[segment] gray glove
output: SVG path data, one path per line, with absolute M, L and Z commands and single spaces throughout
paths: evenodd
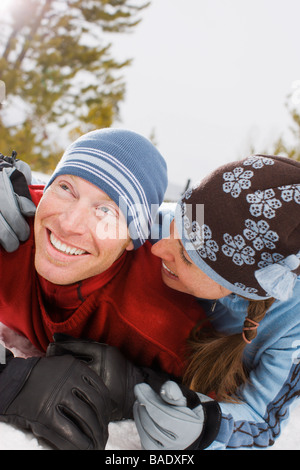
M 30 228 L 24 217 L 34 216 L 36 208 L 31 198 L 28 186 L 31 182 L 31 171 L 29 166 L 24 162 L 16 159 L 16 152 L 13 152 L 11 157 L 5 157 L 0 153 L 0 243 L 5 250 L 9 252 L 15 251 L 19 246 L 19 242 L 26 241 L 30 233 Z
M 201 450 L 207 448 L 215 439 L 219 431 L 221 416 L 220 408 L 217 402 L 204 395 L 190 391 L 186 393 L 184 388 L 181 388 L 176 382 L 168 381 L 162 387 L 159 395 L 154 392 L 148 384 L 138 384 L 135 388 L 136 400 L 133 411 L 135 422 L 141 441 L 143 448 L 147 450 L 173 450 L 190 449 Z

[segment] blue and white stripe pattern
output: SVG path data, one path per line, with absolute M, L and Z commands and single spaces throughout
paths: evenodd
M 153 219 L 160 204 L 162 203 L 167 184 L 167 168 L 163 158 L 150 141 L 140 135 L 128 130 L 118 129 L 102 129 L 85 134 L 67 148 L 47 186 L 48 187 L 58 175 L 67 174 L 78 176 L 90 182 L 98 187 L 103 191 L 115 202 L 126 217 L 130 235 L 136 249 L 143 244 L 149 236 Z

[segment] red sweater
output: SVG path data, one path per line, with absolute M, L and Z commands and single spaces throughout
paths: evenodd
M 136 251 L 125 252 L 108 270 L 101 274 L 69 286 L 60 286 L 52 284 L 39 276 L 34 267 L 34 253 L 33 220 L 30 220 L 31 234 L 29 240 L 21 244 L 18 250 L 12 253 L 0 252 L 0 276 L 1 281 L 0 302 L 0 321 L 9 327 L 25 336 L 40 350 L 45 351 L 55 332 L 61 332 L 77 337 L 88 338 L 116 346 L 129 358 L 137 364 L 153 367 L 157 366 L 168 372 L 178 376 L 182 374 L 185 354 L 185 342 L 192 328 L 199 319 L 204 318 L 204 311 L 192 296 L 175 291 L 164 284 L 161 277 L 161 260 L 151 254 L 151 245 L 148 241 Z M 42 194 L 42 187 L 31 188 L 32 200 L 37 204 Z

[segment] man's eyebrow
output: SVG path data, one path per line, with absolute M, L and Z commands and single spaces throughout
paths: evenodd
M 102 201 L 107 202 L 111 202 L 117 205 L 107 194 L 102 195 L 104 196 L 99 197 L 100 204 Z

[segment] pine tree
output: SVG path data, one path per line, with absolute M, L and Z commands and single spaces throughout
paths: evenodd
M 289 127 L 290 135 L 288 139 L 282 135 L 270 145 L 270 148 L 262 152 L 266 154 L 280 155 L 296 160 L 300 161 L 300 81 L 298 80 L 294 82 L 292 87 L 293 91 L 287 95 L 287 97 L 285 105 L 287 109 L 289 116 L 291 120 L 291 126 Z
M 293 143 L 287 142 L 283 137 L 279 137 L 273 146 L 273 151 L 271 152 L 275 155 L 282 155 L 291 158 L 295 160 L 300 161 L 300 116 L 299 112 L 295 109 L 290 109 L 290 116 L 292 121 L 292 125 L 290 128 L 291 133 L 293 137 Z
M 105 42 L 109 32 L 126 33 L 132 30 L 139 22 L 138 13 L 150 4 L 140 2 L 139 6 L 131 4 L 130 0 L 11 0 L 13 8 L 8 17 L 0 19 L 1 34 L 0 39 L 0 80 L 4 81 L 6 86 L 7 103 L 0 111 L 0 152 L 9 154 L 13 149 L 36 170 L 48 171 L 53 169 L 63 149 L 61 135 L 66 135 L 72 139 L 83 133 L 96 128 L 109 127 L 118 117 L 119 103 L 124 99 L 125 85 L 121 70 L 130 65 L 131 60 L 115 61 L 111 55 L 111 45 Z

